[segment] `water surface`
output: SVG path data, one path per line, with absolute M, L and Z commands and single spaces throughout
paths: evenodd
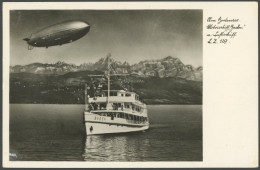
M 86 136 L 83 120 L 83 115 L 84 105 L 65 105 L 43 104 L 10 104 L 10 150 L 13 156 L 10 156 L 10 160 L 29 161 L 202 161 L 202 105 L 152 105 L 148 106 L 150 122 L 150 129 L 144 132 L 139 132 L 119 134 L 111 134 L 92 136 Z

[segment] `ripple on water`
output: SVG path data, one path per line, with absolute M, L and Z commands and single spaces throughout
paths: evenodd
M 116 134 L 112 134 L 93 136 L 86 136 L 82 122 L 82 112 L 85 106 L 79 105 L 43 105 L 37 104 L 33 105 L 27 104 L 10 104 L 10 151 L 18 157 L 10 156 L 10 160 L 14 161 L 18 160 L 25 161 L 114 161 L 202 161 L 202 107 L 198 105 L 182 105 L 148 106 L 150 122 L 150 126 L 149 130 L 142 132 Z

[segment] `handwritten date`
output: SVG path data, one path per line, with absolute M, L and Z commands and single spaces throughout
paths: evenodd
M 208 41 L 209 44 L 214 44 L 221 43 L 226 44 L 228 41 L 228 39 L 222 39 L 210 38 Z

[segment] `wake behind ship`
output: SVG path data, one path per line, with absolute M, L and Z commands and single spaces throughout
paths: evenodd
M 146 104 L 142 103 L 139 99 L 139 95 L 133 92 L 125 90 L 110 90 L 110 74 L 109 55 L 107 58 L 108 64 L 108 68 L 106 77 L 108 81 L 107 84 L 108 88 L 107 90 L 103 90 L 101 94 L 97 96 L 90 97 L 88 94 L 88 87 L 86 84 L 85 98 L 85 102 L 86 102 L 85 106 L 84 117 L 85 126 L 87 135 L 105 134 L 110 133 L 118 133 L 140 131 L 147 130 L 149 127 L 149 121 L 147 109 Z

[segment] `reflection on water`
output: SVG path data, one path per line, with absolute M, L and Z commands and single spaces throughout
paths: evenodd
M 89 136 L 91 137 L 87 137 L 86 142 L 85 149 L 85 153 L 83 154 L 84 160 L 88 161 L 89 160 L 111 161 L 121 159 L 121 160 L 125 160 L 125 150 L 127 146 L 126 145 L 126 137 L 117 137 L 113 139 L 107 139 L 101 136 Z
M 91 136 L 86 136 L 84 125 L 82 122 L 82 113 L 84 106 L 80 105 L 29 105 L 10 105 L 10 149 L 12 153 L 18 157 L 10 156 L 10 160 L 31 161 L 124 161 L 202 161 L 202 111 L 201 106 L 178 106 L 174 105 L 160 106 L 148 106 L 150 122 L 150 126 L 149 130 L 142 132 L 115 134 L 111 134 Z
M 140 135 L 141 132 L 134 132 L 136 133 L 128 134 L 103 135 L 93 136 L 88 136 L 86 139 L 85 148 L 85 152 L 83 155 L 85 161 L 136 161 L 142 159 L 147 158 L 149 143 L 148 139 L 144 140 L 140 142 L 135 138 Z M 131 139 L 135 139 L 135 140 L 134 144 Z

